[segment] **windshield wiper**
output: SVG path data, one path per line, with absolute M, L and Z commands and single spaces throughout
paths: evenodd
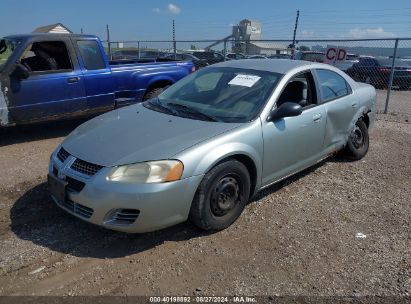
M 195 115 L 198 117 L 202 117 L 210 121 L 214 121 L 215 122 L 222 121 L 217 118 L 213 116 L 209 115 L 197 110 L 197 109 L 184 105 L 176 103 L 167 103 L 167 106 L 171 107 L 177 110 L 178 111 L 188 113 L 194 115 Z
M 170 114 L 175 115 L 177 114 L 177 112 L 166 106 L 161 103 L 160 102 L 158 98 L 154 98 L 156 99 L 150 100 L 148 102 L 150 106 L 151 104 L 151 106 L 161 110 L 161 111 L 166 112 Z

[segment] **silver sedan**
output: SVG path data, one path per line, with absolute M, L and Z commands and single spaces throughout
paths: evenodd
M 367 153 L 369 144 L 368 130 L 374 123 L 376 94 L 372 86 L 355 82 L 348 75 L 329 65 L 291 60 L 253 60 L 249 59 L 215 64 L 190 75 L 168 88 L 158 97 L 142 103 L 115 110 L 90 120 L 74 130 L 52 154 L 49 169 L 49 187 L 53 200 L 68 213 L 87 221 L 111 229 L 129 232 L 144 232 L 156 230 L 189 220 L 205 230 L 219 230 L 228 227 L 239 217 L 250 198 L 262 189 L 311 166 L 337 152 L 353 160 L 361 159 Z

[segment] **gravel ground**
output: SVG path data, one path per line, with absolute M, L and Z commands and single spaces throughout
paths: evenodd
M 54 205 L 48 195 L 45 182 L 49 155 L 56 146 L 80 121 L 75 121 L 22 127 L 4 130 L 0 138 L 0 165 L 3 173 L 0 178 L 0 295 L 233 295 L 261 295 L 360 296 L 364 295 L 397 296 L 411 296 L 411 123 L 411 92 L 394 91 L 389 115 L 379 114 L 375 127 L 370 134 L 370 151 L 362 161 L 348 162 L 333 158 L 263 191 L 247 207 L 240 219 L 231 227 L 221 232 L 210 234 L 204 233 L 188 223 L 153 233 L 132 235 L 109 231 L 84 222 L 67 214 Z M 381 112 L 385 101 L 384 92 L 378 92 L 378 107 Z

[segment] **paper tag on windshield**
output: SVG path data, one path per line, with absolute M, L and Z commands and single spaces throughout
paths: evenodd
M 250 75 L 238 74 L 227 84 L 232 85 L 236 85 L 248 87 L 252 87 L 261 77 L 253 75 Z

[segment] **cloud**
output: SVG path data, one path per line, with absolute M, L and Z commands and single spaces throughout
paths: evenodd
M 180 9 L 177 5 L 170 3 L 167 8 L 169 13 L 177 15 L 178 14 L 181 12 L 181 7 Z
M 160 14 L 169 14 L 176 15 L 180 13 L 181 12 L 181 8 L 176 5 L 172 3 L 169 3 L 166 9 L 154 8 L 151 10 L 155 13 Z
M 380 28 L 369 29 L 365 29 L 355 28 L 350 30 L 346 33 L 342 35 L 342 38 L 360 39 L 373 38 L 392 38 L 396 36 L 394 33 L 385 31 L 382 27 L 378 27 Z
M 303 30 L 300 35 L 303 39 L 313 38 L 312 37 L 314 36 L 314 32 L 312 31 Z

